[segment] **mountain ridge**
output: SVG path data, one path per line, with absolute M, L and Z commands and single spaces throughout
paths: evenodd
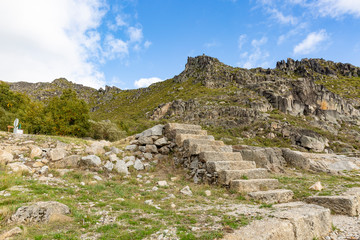
M 45 100 L 55 93 L 59 94 L 65 87 L 75 88 L 80 98 L 85 99 L 90 105 L 92 118 L 96 120 L 110 119 L 130 134 L 140 131 L 159 122 L 173 121 L 194 123 L 203 125 L 213 132 L 219 132 L 218 137 L 228 137 L 234 144 L 239 143 L 287 146 L 304 150 L 300 139 L 306 133 L 308 137 L 315 138 L 332 151 L 335 147 L 327 147 L 329 139 L 336 145 L 346 146 L 347 151 L 353 151 L 360 147 L 359 136 L 357 129 L 360 123 L 360 114 L 358 109 L 360 105 L 360 91 L 358 87 L 360 68 L 350 64 L 336 63 L 322 59 L 304 59 L 297 61 L 290 59 L 279 61 L 274 69 L 266 69 L 260 68 L 246 69 L 229 66 L 212 57 L 203 55 L 188 58 L 184 71 L 170 79 L 150 85 L 149 87 L 131 90 L 122 90 L 115 87 L 108 87 L 98 90 L 75 84 L 63 79 L 58 80 L 45 86 L 38 83 L 36 91 L 31 91 L 28 83 L 26 90 L 16 83 L 10 84 L 12 90 L 28 93 L 34 98 Z M 280 129 L 271 128 L 271 123 L 276 123 Z M 343 141 L 349 133 L 351 141 Z M 272 139 L 272 143 L 265 139 Z M 43 98 L 41 91 L 45 93 Z M 340 140 L 341 144 L 335 142 Z

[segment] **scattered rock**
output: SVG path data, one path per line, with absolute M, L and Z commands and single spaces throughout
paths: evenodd
M 114 167 L 114 165 L 111 161 L 107 161 L 105 165 L 104 164 L 104 168 L 108 170 L 108 171 L 112 171 Z
M 169 186 L 168 185 L 167 181 L 158 181 L 158 186 L 163 187 Z
M 134 168 L 139 171 L 140 170 L 144 170 L 144 164 L 140 161 L 142 160 L 136 159 L 135 163 L 134 164 Z
M 323 188 L 323 186 L 322 186 L 320 181 L 317 182 L 310 187 L 308 188 L 312 190 L 321 191 Z
M 43 222 L 49 222 L 51 218 L 54 214 L 61 215 L 65 215 L 70 214 L 70 208 L 65 205 L 61 203 L 54 201 L 50 201 L 48 202 L 38 202 L 32 205 L 28 206 L 20 207 L 16 212 L 16 213 L 11 216 L 10 220 L 14 222 L 23 223 L 27 223 L 36 222 L 34 223 Z
M 12 239 L 17 235 L 18 235 L 22 234 L 22 230 L 18 227 L 16 227 L 0 235 L 0 240 L 8 240 Z
M 30 153 L 30 158 L 33 159 L 36 157 L 41 157 L 42 153 L 42 149 L 36 146 L 33 146 Z
M 10 153 L 6 151 L 2 150 L 0 150 L 0 164 L 6 165 L 8 163 L 13 161 L 13 155 Z
M 117 161 L 114 168 L 117 172 L 123 174 L 127 174 L 125 175 L 129 174 L 128 167 L 126 165 L 125 161 L 121 160 Z
M 192 192 L 189 186 L 187 186 L 180 190 L 181 193 L 188 196 L 192 196 Z
M 206 190 L 205 193 L 205 195 L 209 197 L 210 195 L 211 197 L 211 191 L 210 190 Z
M 64 159 L 57 161 L 52 165 L 57 168 L 66 168 L 68 167 L 73 168 L 78 166 L 80 162 L 81 158 L 81 156 L 77 155 L 73 155 L 69 156 L 64 158 Z
M 8 167 L 14 172 L 26 172 L 31 173 L 32 171 L 32 169 L 24 164 L 23 163 L 15 162 L 16 163 L 12 163 L 8 164 Z
M 57 161 L 62 159 L 66 156 L 67 152 L 64 149 L 60 148 L 56 148 L 54 149 L 53 149 L 49 152 L 50 158 L 53 161 Z

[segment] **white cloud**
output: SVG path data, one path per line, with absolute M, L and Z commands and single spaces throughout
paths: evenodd
M 324 16 L 337 17 L 348 14 L 350 15 L 354 15 L 356 17 L 360 17 L 360 1 L 358 0 L 318 0 L 315 4 L 318 8 L 320 14 Z
M 243 34 L 239 36 L 238 41 L 238 49 L 241 50 L 246 41 L 247 35 L 245 34 Z
M 89 1 L 51 0 L 53 1 L 41 0 L 28 1 L 24 0 L 14 0 L 10 1 L 0 1 L 0 79 L 7 81 L 28 81 L 32 82 L 45 81 L 51 81 L 56 78 L 61 77 L 65 77 L 72 81 L 83 84 L 95 87 L 100 87 L 104 85 L 104 75 L 87 59 L 99 55 L 99 34 L 95 30 L 99 25 L 101 20 L 105 13 L 104 7 L 107 7 L 102 1 L 98 0 Z
M 129 54 L 128 45 L 129 44 L 123 41 L 124 40 L 114 38 L 112 35 L 107 35 L 105 42 L 106 51 L 104 52 L 104 56 L 107 58 L 111 59 L 118 58 L 122 58 Z
M 288 15 L 286 16 L 281 12 L 275 8 L 273 8 L 268 10 L 274 19 L 275 18 L 279 23 L 284 24 L 289 24 L 293 25 L 297 24 L 298 21 L 297 18 L 291 15 Z
M 130 50 L 137 44 L 146 47 L 151 46 L 150 42 L 143 43 L 143 37 L 142 28 L 130 26 L 126 20 L 129 16 L 122 14 L 110 19 L 104 17 L 110 9 L 105 0 L 35 0 L 31 1 L 23 0 L 13 0 L 9 1 L 0 1 L 0 80 L 12 82 L 18 81 L 39 82 L 48 82 L 60 77 L 64 77 L 71 81 L 93 87 L 98 88 L 105 86 L 105 74 L 99 70 L 100 64 L 104 64 L 108 59 L 122 59 L 130 56 Z M 127 40 L 116 37 L 120 31 L 128 36 Z M 109 28 L 100 28 L 105 25 Z M 106 23 L 102 25 L 106 18 Z
M 149 48 L 152 44 L 152 42 L 147 40 L 146 42 L 145 40 L 144 47 L 145 48 Z
M 256 39 L 252 40 L 251 45 L 256 48 L 257 48 L 267 43 L 267 39 L 268 41 L 267 37 L 263 37 L 260 39 Z
M 326 30 L 323 29 L 317 32 L 313 32 L 309 34 L 308 35 L 303 41 L 294 47 L 293 53 L 296 54 L 308 54 L 315 51 L 319 46 L 319 44 L 326 40 L 328 37 L 328 33 L 327 35 Z
M 269 67 L 269 63 L 265 60 L 270 56 L 268 52 L 261 49 L 261 46 L 267 43 L 268 40 L 267 37 L 263 37 L 260 39 L 253 39 L 251 42 L 252 47 L 253 47 L 252 51 L 243 53 L 239 56 L 243 59 L 242 61 L 238 63 L 238 65 L 244 68 L 265 67 Z
M 142 78 L 134 82 L 134 86 L 138 87 L 139 88 L 147 87 L 154 83 L 162 81 L 161 79 L 156 77 L 151 77 L 153 78 Z
M 126 23 L 121 15 L 117 15 L 115 19 L 116 25 L 120 27 L 125 26 L 128 24 Z
M 143 36 L 142 29 L 140 28 L 133 27 L 129 27 L 128 29 L 128 33 L 130 38 L 130 42 L 140 42 L 142 40 Z

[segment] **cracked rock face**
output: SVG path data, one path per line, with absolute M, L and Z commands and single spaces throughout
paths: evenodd
M 36 223 L 45 222 L 49 222 L 51 217 L 57 215 L 57 216 L 70 214 L 70 208 L 65 205 L 61 203 L 54 201 L 50 201 L 46 202 L 38 202 L 32 205 L 28 206 L 24 206 L 19 208 L 14 215 L 12 215 L 10 220 L 14 222 L 23 223 L 28 223 L 32 222 Z

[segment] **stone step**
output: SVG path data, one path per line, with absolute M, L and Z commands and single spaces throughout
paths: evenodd
M 234 180 L 230 181 L 230 189 L 233 190 L 240 192 L 246 192 L 246 193 L 250 192 L 263 191 L 276 189 L 278 187 L 279 183 L 277 179 L 251 179 L 247 180 Z
M 207 135 L 207 131 L 205 130 L 188 129 L 174 129 L 170 131 L 169 131 L 167 135 L 166 135 L 168 138 L 168 135 L 172 136 L 171 140 L 172 139 L 176 139 L 176 136 L 180 134 L 184 134 L 201 135 Z
M 241 153 L 237 152 L 226 152 L 208 151 L 204 151 L 199 154 L 199 160 L 203 162 L 223 161 L 243 161 Z
M 252 199 L 256 201 L 268 204 L 279 203 L 284 203 L 289 202 L 293 198 L 294 194 L 291 190 L 283 189 L 276 189 L 274 190 L 262 191 L 252 192 L 248 193 L 248 196 Z
M 220 141 L 211 140 L 207 139 L 187 139 L 183 142 L 183 146 L 185 150 L 189 150 L 190 148 L 191 147 L 197 144 L 204 145 L 222 146 L 225 146 L 224 142 Z
M 263 179 L 268 177 L 269 175 L 268 170 L 263 168 L 257 168 L 253 169 L 235 170 L 226 170 L 219 172 L 219 183 L 222 184 L 228 185 L 229 184 L 231 180 L 239 180 L 258 179 Z
M 221 152 L 232 152 L 232 146 L 228 145 L 221 146 L 204 144 L 192 144 L 188 150 L 188 154 L 193 155 L 198 155 L 202 152 L 212 151 Z
M 199 125 L 189 124 L 173 123 L 169 123 L 165 125 L 165 130 L 167 130 L 182 129 L 187 130 L 200 130 L 203 128 Z
M 331 209 L 334 213 L 343 215 L 356 216 L 360 214 L 360 187 L 355 187 L 357 188 L 352 188 L 347 190 L 346 192 L 339 196 L 313 196 L 306 199 L 306 202 L 322 206 Z
M 202 139 L 211 140 L 215 140 L 213 136 L 209 135 L 203 135 L 187 134 L 178 134 L 175 139 L 175 144 L 176 142 L 177 146 L 182 147 L 184 140 L 189 139 Z
M 237 169 L 254 169 L 257 167 L 256 166 L 255 162 L 251 161 L 210 161 L 206 162 L 207 171 L 211 173 L 218 172 L 226 170 Z

